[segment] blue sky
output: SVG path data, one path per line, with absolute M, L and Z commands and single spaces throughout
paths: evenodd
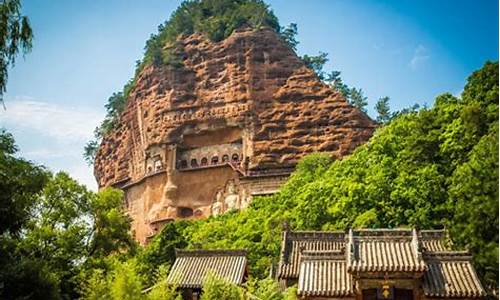
M 104 104 L 112 93 L 120 90 L 133 73 L 135 61 L 141 58 L 145 41 L 179 4 L 178 0 L 155 0 L 139 1 L 123 0 L 89 1 L 23 0 L 23 12 L 30 17 L 35 34 L 34 49 L 24 59 L 20 58 L 10 73 L 5 99 L 7 111 L 0 111 L 0 126 L 13 133 L 24 157 L 46 166 L 53 171 L 65 170 L 80 181 L 95 189 L 92 171 L 82 159 L 82 148 L 104 115 Z M 373 107 L 379 96 L 390 96 L 392 109 L 400 109 L 416 103 L 431 105 L 435 96 L 445 92 L 460 93 L 468 75 L 488 60 L 498 60 L 498 1 L 491 0 L 471 1 L 394 0 L 390 1 L 348 0 L 275 0 L 267 1 L 283 25 L 293 22 L 298 23 L 298 54 L 316 54 L 320 51 L 330 53 L 326 70 L 340 70 L 347 85 L 361 87 L 369 99 L 369 114 L 374 115 Z

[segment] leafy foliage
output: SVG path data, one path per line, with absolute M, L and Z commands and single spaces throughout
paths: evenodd
M 199 300 L 236 300 L 240 299 L 243 300 L 243 290 L 237 286 L 228 282 L 223 279 L 216 276 L 212 274 L 208 274 L 203 284 L 203 292 Z
M 323 52 L 321 52 L 316 56 L 311 56 L 307 55 L 307 54 L 302 57 L 302 59 L 305 65 L 310 69 L 314 71 L 320 80 L 324 80 L 326 75 L 325 76 L 325 71 L 323 70 L 324 66 L 328 60 L 328 54 Z
M 295 230 L 321 230 L 344 229 L 350 227 L 389 228 L 413 226 L 420 228 L 431 228 L 448 227 L 457 248 L 467 247 L 472 251 L 479 274 L 488 286 L 496 286 L 498 266 L 498 120 L 495 116 L 499 106 L 493 99 L 498 98 L 498 63 L 489 63 L 469 78 L 461 100 L 449 94 L 440 95 L 435 101 L 434 107 L 412 111 L 396 116 L 390 123 L 380 128 L 368 143 L 356 149 L 354 154 L 332 163 L 327 155 L 313 154 L 300 161 L 294 173 L 278 194 L 254 199 L 248 209 L 182 225 L 174 231 L 169 228 L 158 236 L 159 241 L 164 234 L 175 235 L 174 239 L 187 244 L 189 248 L 245 248 L 249 250 L 250 274 L 258 278 L 266 278 L 270 264 L 276 263 L 279 255 L 281 225 L 286 219 Z
M 159 266 L 157 274 L 156 282 L 147 295 L 147 300 L 182 300 L 182 295 L 177 291 L 175 286 L 171 285 L 167 285 L 167 281 L 168 269 L 164 266 Z
M 4 130 L 0 130 L 0 235 L 8 234 L 17 236 L 30 217 L 30 210 L 35 201 L 36 196 L 42 189 L 48 180 L 49 174 L 43 167 L 35 165 L 23 159 L 16 156 L 18 149 L 15 143 L 12 135 Z
M 106 110 L 106 114 L 105 119 L 101 122 L 100 126 L 96 127 L 94 131 L 94 139 L 90 140 L 85 146 L 83 156 L 86 161 L 89 165 L 93 164 L 100 142 L 103 136 L 107 135 L 113 128 L 115 128 L 121 114 L 125 108 L 127 98 L 133 84 L 134 84 L 134 80 L 130 80 L 127 84 L 122 92 L 113 93 L 105 106 Z
M 359 89 L 352 87 L 349 92 L 349 96 L 348 101 L 349 99 L 350 104 L 357 108 L 366 113 L 366 106 L 368 105 L 367 98 L 364 94 L 362 89 L 360 87 Z
M 0 219 L 1 226 L 0 245 L 0 298 L 5 299 L 33 298 L 38 299 L 64 299 L 78 297 L 78 282 L 93 265 L 109 255 L 126 251 L 133 255 L 135 244 L 128 233 L 129 221 L 122 211 L 122 192 L 117 190 L 104 190 L 98 193 L 92 193 L 62 172 L 53 176 L 43 168 L 15 156 L 17 148 L 11 135 L 3 131 L 0 134 L 0 188 L 2 192 L 1 206 L 2 212 Z
M 193 1 L 184 1 L 179 7 L 164 24 L 159 26 L 157 34 L 152 36 L 146 43 L 144 60 L 143 63 L 156 63 L 164 61 L 164 56 L 169 54 L 162 50 L 165 45 L 174 43 L 178 36 L 183 35 L 187 35 L 197 32 L 204 34 L 213 41 L 220 41 L 226 38 L 235 30 L 242 27 L 247 26 L 254 28 L 259 28 L 266 26 L 280 33 L 280 27 L 277 18 L 264 2 L 260 0 L 204 0 L 202 1 L 197 0 Z
M 184 230 L 190 224 L 187 222 L 178 221 L 178 222 L 167 223 L 162 230 L 162 234 L 157 238 L 154 239 L 138 256 L 138 267 L 145 276 L 145 280 L 148 285 L 153 284 L 154 277 L 150 270 L 154 270 L 160 267 L 169 267 L 173 265 L 175 257 L 175 249 L 180 249 L 184 248 L 188 245 L 186 239 L 183 235 Z
M 375 106 L 376 112 L 377 110 L 377 122 L 381 124 L 387 123 L 391 118 L 389 103 L 390 98 L 386 96 L 384 97 L 380 97 Z
M 330 87 L 342 93 L 343 96 L 347 99 L 349 99 L 350 95 L 350 89 L 343 81 L 341 77 L 340 78 L 341 72 L 339 71 L 331 71 L 331 72 L 327 74 L 325 81 L 330 85 Z
M 246 283 L 248 293 L 254 297 L 258 299 L 275 300 L 283 300 L 285 295 L 281 292 L 277 281 L 272 278 L 266 278 L 259 281 L 257 280 L 251 280 Z
M 297 46 L 299 42 L 296 38 L 297 32 L 298 34 L 298 28 L 296 23 L 291 23 L 286 27 L 281 27 L 281 31 L 280 35 L 283 40 L 289 45 L 289 47 L 295 51 L 297 50 Z
M 136 300 L 141 299 L 141 292 L 143 287 L 142 282 L 139 275 L 136 270 L 134 261 L 130 260 L 122 263 L 118 263 L 114 270 L 114 277 L 111 283 L 111 287 L 110 291 L 111 299 L 116 300 Z
M 6 90 L 8 75 L 8 70 L 10 66 L 14 65 L 17 54 L 21 51 L 25 54 L 31 50 L 33 34 L 28 17 L 21 14 L 21 1 L 19 0 L 0 1 L 0 100 L 1 102 L 1 97 Z
M 166 22 L 158 27 L 158 33 L 152 34 L 146 42 L 143 60 L 136 62 L 135 76 L 127 83 L 121 92 L 113 93 L 105 106 L 107 113 L 105 119 L 94 131 L 94 138 L 85 145 L 83 155 L 88 164 L 93 164 L 102 137 L 108 134 L 116 125 L 120 115 L 124 110 L 130 91 L 134 88 L 137 77 L 144 67 L 150 65 L 157 67 L 179 68 L 183 67 L 184 51 L 181 44 L 176 41 L 179 36 L 192 34 L 196 32 L 201 33 L 213 41 L 220 41 L 228 37 L 234 30 L 244 27 L 258 28 L 267 27 L 275 30 L 290 47 L 295 50 L 298 42 L 295 38 L 297 31 L 297 26 L 293 23 L 286 27 L 281 27 L 275 15 L 262 0 L 185 0 L 174 12 Z

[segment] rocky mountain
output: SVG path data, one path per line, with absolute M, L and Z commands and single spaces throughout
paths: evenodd
M 115 186 L 125 190 L 127 208 L 133 219 L 133 229 L 138 240 L 145 243 L 165 222 L 180 218 L 200 218 L 246 207 L 253 196 L 274 193 L 286 179 L 300 158 L 312 152 L 328 152 L 335 158 L 340 158 L 371 137 L 376 125 L 367 115 L 348 104 L 341 94 L 320 81 L 317 77 L 272 29 L 238 29 L 221 42 L 213 42 L 198 33 L 179 37 L 175 46 L 177 55 L 182 63 L 176 66 L 147 66 L 139 75 L 118 123 L 112 132 L 103 139 L 95 159 L 95 174 L 100 187 Z

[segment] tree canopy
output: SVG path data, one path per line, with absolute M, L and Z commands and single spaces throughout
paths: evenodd
M 92 165 L 102 137 L 106 135 L 115 127 L 119 117 L 125 107 L 130 91 L 134 88 L 137 76 L 145 66 L 149 66 L 173 68 L 179 68 L 183 66 L 182 60 L 183 49 L 176 39 L 180 36 L 195 33 L 201 33 L 213 41 L 220 41 L 226 38 L 238 28 L 247 27 L 259 29 L 265 27 L 270 28 L 279 34 L 282 39 L 294 50 L 299 43 L 296 39 L 297 25 L 293 23 L 286 27 L 281 27 L 277 18 L 267 4 L 260 0 L 186 0 L 175 10 L 167 21 L 159 26 L 157 34 L 152 34 L 146 42 L 143 59 L 136 62 L 135 76 L 127 82 L 122 91 L 114 93 L 109 98 L 105 106 L 107 114 L 101 124 L 95 129 L 94 138 L 88 142 L 84 148 L 83 156 L 88 163 Z
M 397 116 L 379 129 L 368 143 L 356 149 L 353 154 L 333 163 L 327 155 L 313 154 L 300 161 L 291 177 L 279 193 L 273 196 L 256 198 L 248 209 L 194 222 L 176 222 L 168 224 L 152 244 L 152 249 L 158 249 L 158 243 L 162 243 L 161 251 L 171 251 L 180 244 L 192 248 L 244 248 L 249 249 L 250 273 L 259 278 L 265 277 L 271 264 L 276 263 L 279 255 L 281 225 L 286 219 L 295 230 L 325 230 L 355 228 L 391 228 L 411 226 L 426 229 L 448 227 L 457 248 L 468 248 L 474 256 L 474 262 L 483 281 L 487 286 L 496 286 L 498 271 L 498 105 L 498 63 L 487 62 L 483 68 L 470 76 L 460 99 L 448 93 L 437 97 L 433 107 L 411 110 Z M 161 259 L 156 250 L 146 255 L 161 263 L 172 263 Z
M 21 1 L 19 0 L 0 1 L 0 101 L 2 101 L 2 95 L 6 90 L 8 75 L 8 68 L 13 65 L 19 52 L 27 53 L 31 50 L 32 46 L 33 32 L 28 17 L 21 14 Z
M 126 253 L 132 255 L 135 249 L 135 243 L 129 233 L 129 218 L 124 214 L 122 203 L 123 199 L 121 190 L 106 189 L 96 193 L 91 192 L 63 172 L 53 175 L 44 168 L 16 156 L 17 149 L 11 134 L 0 130 L 0 231 L 0 299 L 74 299 L 79 295 L 79 281 L 85 280 L 96 266 L 102 267 L 111 256 Z

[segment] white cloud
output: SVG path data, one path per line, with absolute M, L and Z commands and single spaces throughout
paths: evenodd
M 38 101 L 28 97 L 18 97 L 6 100 L 6 111 L 0 106 L 0 128 L 4 127 L 13 134 L 20 149 L 19 155 L 36 163 L 44 165 L 54 172 L 61 170 L 68 172 L 70 176 L 95 191 L 97 187 L 93 174 L 92 168 L 85 163 L 82 154 L 85 143 L 92 138 L 94 128 L 99 124 L 103 117 L 103 113 L 86 107 L 74 107 Z
M 75 165 L 66 170 L 71 176 L 71 177 L 75 179 L 80 183 L 85 185 L 90 189 L 94 191 L 97 191 L 97 183 L 95 178 L 94 177 L 93 172 L 93 168 L 94 167 L 83 164 L 75 164 Z
M 26 97 L 20 100 L 6 101 L 6 109 L 0 109 L 0 125 L 11 127 L 25 128 L 33 130 L 44 136 L 55 138 L 59 140 L 72 141 L 77 141 L 88 140 L 92 137 L 94 128 L 99 124 L 103 117 L 101 112 L 92 110 L 88 108 L 64 106 L 45 102 L 35 101 Z
M 412 57 L 409 63 L 409 65 L 412 70 L 416 70 L 417 69 L 423 64 L 427 61 L 428 61 L 430 57 L 429 52 L 427 48 L 420 44 L 415 48 L 415 49 Z

